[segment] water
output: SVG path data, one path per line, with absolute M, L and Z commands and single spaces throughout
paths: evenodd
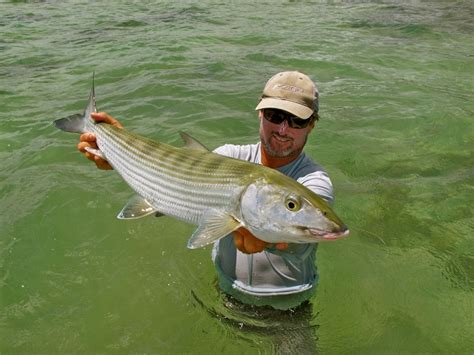
M 331 353 L 473 353 L 474 343 L 473 149 L 473 3 L 466 1 L 335 2 L 171 2 L 0 2 L 0 240 L 0 353 L 136 353 L 223 352 L 230 353 L 296 351 Z M 353 231 L 349 239 L 319 246 L 317 262 L 321 280 L 310 306 L 298 313 L 276 314 L 262 310 L 237 308 L 219 295 L 209 249 L 189 250 L 184 245 L 195 227 L 164 217 L 125 222 L 114 218 L 132 192 L 113 172 L 98 171 L 74 149 L 78 137 L 54 130 L 50 121 L 83 110 L 94 69 L 99 107 L 120 119 L 126 128 L 164 142 L 181 146 L 177 130 L 187 131 L 211 148 L 227 143 L 256 143 L 258 122 L 253 108 L 266 80 L 277 71 L 299 69 L 315 78 L 321 92 L 321 120 L 309 141 L 306 152 L 328 169 L 336 190 L 336 209 Z

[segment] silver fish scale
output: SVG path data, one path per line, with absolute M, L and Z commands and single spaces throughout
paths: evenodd
M 238 200 L 245 186 L 242 180 L 242 175 L 246 170 L 236 161 L 231 164 L 225 159 L 216 155 L 189 149 L 178 149 L 165 144 L 155 142 L 109 125 L 98 124 L 88 128 L 96 134 L 99 148 L 113 167 L 131 187 L 161 213 L 195 224 L 199 224 L 203 213 L 209 209 L 225 210 L 239 217 L 241 211 L 235 211 L 235 206 L 239 206 Z

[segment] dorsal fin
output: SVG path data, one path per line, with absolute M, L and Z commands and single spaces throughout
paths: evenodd
M 198 150 L 209 152 L 209 151 L 210 150 L 197 140 L 192 137 L 188 134 L 182 131 L 178 132 L 185 143 L 185 147 Z

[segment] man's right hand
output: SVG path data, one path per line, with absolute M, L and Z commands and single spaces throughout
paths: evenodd
M 95 162 L 97 168 L 104 170 L 112 170 L 113 168 L 107 161 L 101 158 L 86 151 L 85 148 L 88 147 L 95 149 L 99 149 L 97 145 L 96 138 L 95 134 L 88 132 L 81 134 L 80 143 L 76 146 L 80 152 L 84 153 L 86 157 L 90 160 Z M 91 118 L 98 122 L 103 122 L 115 126 L 119 128 L 123 128 L 120 122 L 105 112 L 95 113 L 91 113 Z
M 256 237 L 246 229 L 241 227 L 236 230 L 233 233 L 234 242 L 237 249 L 246 254 L 258 253 L 264 250 L 265 248 L 274 246 L 277 250 L 284 250 L 288 248 L 288 243 L 269 243 L 259 239 Z

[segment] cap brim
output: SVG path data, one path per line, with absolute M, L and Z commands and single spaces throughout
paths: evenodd
M 255 109 L 256 110 L 271 108 L 283 110 L 288 112 L 300 118 L 304 119 L 308 119 L 312 115 L 314 111 L 306 106 L 286 100 L 279 99 L 273 98 L 263 98 L 259 103 Z

